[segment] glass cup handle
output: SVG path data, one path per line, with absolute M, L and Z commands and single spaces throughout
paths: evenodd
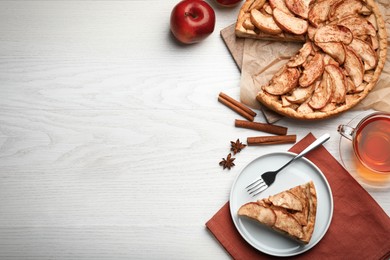
M 339 125 L 338 128 L 338 132 L 344 137 L 352 141 L 353 139 L 353 134 L 355 129 L 347 125 Z

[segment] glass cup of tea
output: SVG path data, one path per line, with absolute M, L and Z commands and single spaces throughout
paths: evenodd
M 352 127 L 347 125 L 339 125 L 338 132 L 344 137 L 352 141 L 353 150 L 357 158 L 363 166 L 374 172 L 386 174 L 390 174 L 390 113 L 380 112 L 376 112 L 365 117 L 358 123 L 356 127 Z

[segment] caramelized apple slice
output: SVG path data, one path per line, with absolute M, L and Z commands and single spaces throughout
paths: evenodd
M 349 15 L 356 14 L 362 9 L 363 5 L 361 0 L 345 0 L 337 2 L 333 5 L 332 6 L 330 11 L 329 12 L 328 17 L 330 21 L 333 21 L 338 20 Z
M 309 62 L 305 64 L 304 69 L 300 78 L 299 79 L 299 85 L 303 87 L 307 87 L 314 83 L 323 73 L 324 69 L 323 55 L 319 53 L 317 53 Z
M 262 13 L 256 9 L 252 9 L 250 13 L 251 22 L 259 29 L 264 32 L 271 34 L 278 34 L 282 32 L 282 30 L 275 22 L 274 18 L 270 15 L 266 15 Z
M 310 42 L 306 42 L 301 49 L 300 49 L 298 54 L 290 59 L 290 60 L 287 64 L 287 66 L 291 67 L 295 67 L 301 65 L 306 61 L 307 57 L 311 54 L 312 50 L 312 45 Z
M 266 2 L 266 0 L 255 0 L 255 2 L 254 0 L 250 6 L 249 5 L 248 11 L 254 10 L 255 9 L 260 10 Z
M 307 36 L 309 40 L 313 42 L 314 41 L 314 37 L 317 30 L 317 28 L 309 24 L 307 32 Z
M 309 98 L 310 98 L 313 92 L 316 87 L 320 82 L 321 81 L 317 81 L 308 87 L 303 87 L 305 88 L 299 87 L 295 88 L 292 92 L 290 96 L 286 96 L 286 100 L 291 103 L 298 104 L 300 104 L 304 102 Z
M 342 71 L 338 66 L 332 65 L 326 65 L 325 69 L 329 76 L 331 80 L 331 84 L 333 85 L 333 89 L 332 102 L 339 103 L 343 103 L 345 100 L 346 91 L 347 89 L 345 76 Z
M 322 109 L 319 110 L 322 112 L 327 112 L 335 110 L 337 108 L 336 103 L 335 103 L 331 101 L 332 102 L 327 103 Z
M 254 30 L 255 28 L 255 27 L 252 23 L 250 19 L 250 15 L 249 13 L 245 13 L 245 19 L 242 24 L 243 27 L 248 30 Z
M 269 3 L 272 9 L 278 8 L 280 10 L 284 12 L 289 15 L 293 16 L 293 15 L 287 7 L 285 1 L 286 0 L 269 0 Z
M 308 23 L 307 21 L 287 14 L 277 8 L 276 7 L 273 11 L 273 16 L 277 25 L 285 31 L 288 32 L 298 35 L 302 35 L 303 34 L 307 31 L 308 27 Z
M 354 37 L 365 35 L 369 35 L 375 37 L 376 35 L 376 30 L 374 26 L 366 19 L 360 16 L 354 15 L 353 15 L 345 18 L 344 18 L 337 23 L 340 25 L 342 25 L 348 28 L 352 33 Z
M 263 7 L 262 6 L 262 10 L 266 13 L 264 14 L 271 15 L 273 14 L 273 11 L 269 3 L 265 3 Z
M 348 44 L 352 42 L 353 36 L 351 31 L 346 27 L 341 25 L 330 24 L 321 27 L 317 30 L 313 40 L 317 43 L 332 42 L 340 42 L 348 45 Z
M 346 84 L 347 90 L 347 94 L 350 93 L 355 93 L 356 91 L 356 87 L 353 82 L 349 77 L 346 77 Z
M 312 6 L 309 11 L 308 15 L 308 19 L 311 24 L 316 27 L 321 26 L 319 25 L 323 23 L 327 20 L 328 16 L 331 6 L 339 0 L 317 0 Z
M 282 107 L 289 107 L 294 103 L 289 102 L 286 97 L 287 97 L 286 95 L 282 95 L 281 97 L 281 101 Z
M 322 109 L 329 102 L 331 97 L 333 93 L 333 85 L 331 81 L 331 79 L 327 71 L 324 71 L 321 82 L 318 85 L 314 91 L 314 92 L 308 104 L 312 109 L 317 110 Z M 325 67 L 332 66 L 333 65 L 329 65 Z
M 263 86 L 263 90 L 270 94 L 275 95 L 282 95 L 290 91 L 298 85 L 298 82 L 300 74 L 299 70 L 296 67 L 292 68 L 285 66 L 283 66 L 279 72 L 275 74 L 271 80 L 269 85 L 265 86 Z
M 346 50 L 346 57 L 344 65 L 344 67 L 349 76 L 352 80 L 355 86 L 358 87 L 363 81 L 364 72 L 364 68 L 363 64 L 361 60 L 358 56 L 351 48 L 347 47 Z
M 274 95 L 270 94 L 265 91 L 263 91 L 263 95 L 266 96 L 267 100 L 269 100 L 273 102 L 279 102 L 280 100 L 280 96 L 278 95 Z M 261 88 L 264 89 L 264 86 Z
M 296 110 L 299 106 L 299 104 L 292 103 L 287 100 L 286 97 L 287 97 L 286 95 L 282 95 L 281 98 L 282 103 L 282 107 L 294 109 L 292 110 Z
M 331 64 L 338 66 L 340 65 L 334 58 L 327 54 L 324 55 L 324 60 L 323 58 L 325 66 Z
M 239 215 L 241 215 L 249 217 L 253 219 L 255 219 L 264 224 L 271 227 L 275 224 L 276 220 L 276 216 L 273 210 L 268 207 L 266 207 L 254 202 L 250 202 L 240 207 L 240 208 L 238 212 Z
M 365 70 L 369 70 L 374 69 L 377 63 L 377 57 L 376 53 L 370 44 L 367 43 L 359 39 L 353 39 L 353 40 L 349 46 L 362 60 L 364 64 L 364 68 Z
M 279 210 L 275 210 L 274 212 L 276 216 L 276 220 L 274 225 L 277 229 L 282 230 L 289 230 L 289 235 L 296 236 L 294 237 L 302 238 L 303 236 L 303 232 L 302 227 L 297 220 L 288 213 Z
M 313 113 L 314 111 L 308 104 L 308 99 L 307 101 L 303 103 L 297 108 L 297 112 L 302 114 L 306 114 Z
M 375 71 L 368 71 L 366 72 L 365 73 L 363 79 L 364 81 L 368 83 L 372 81 L 373 80 L 374 72 Z
M 356 94 L 348 94 L 346 97 L 346 105 L 350 106 L 352 104 L 356 104 L 357 100 L 360 98 L 360 94 L 358 93 Z
M 285 0 L 286 5 L 289 10 L 295 14 L 303 18 L 307 19 L 308 17 L 309 9 L 309 5 L 314 1 L 312 0 Z
M 363 6 L 361 10 L 358 11 L 358 13 L 363 15 L 366 16 L 370 16 L 368 15 L 372 14 L 372 10 L 366 6 Z
M 336 60 L 339 64 L 343 64 L 345 60 L 345 49 L 344 45 L 340 42 L 327 42 L 321 43 L 319 42 L 315 44 L 323 50 L 323 51 Z
M 321 48 L 319 48 L 313 41 L 312 43 L 312 51 L 311 55 L 313 55 L 313 57 L 316 53 L 321 52 Z
M 289 189 L 289 192 L 284 192 L 278 193 L 274 195 L 269 196 L 267 200 L 269 200 L 272 205 L 290 210 L 297 211 L 302 211 L 305 207 L 304 203 L 305 202 L 300 199 L 304 196 L 299 196 L 299 197 L 295 195 Z M 302 194 L 306 195 L 305 193 Z M 298 190 L 301 191 L 301 189 Z
M 379 42 L 377 37 L 372 37 L 371 35 L 369 42 L 374 50 L 377 50 L 379 47 Z
M 368 84 L 369 83 L 364 82 L 357 87 L 356 88 L 355 93 L 358 93 L 364 91 L 364 90 Z
M 374 14 L 369 15 L 371 16 L 366 17 L 367 21 L 372 24 L 376 31 L 378 30 L 378 26 L 376 18 Z

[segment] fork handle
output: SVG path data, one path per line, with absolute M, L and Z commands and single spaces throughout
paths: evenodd
M 293 158 L 293 160 L 299 159 L 312 150 L 316 148 L 320 145 L 324 143 L 328 140 L 329 140 L 330 136 L 327 132 L 326 134 L 323 135 L 307 147 L 300 153 Z
M 279 172 L 285 168 L 293 162 L 302 157 L 309 152 L 314 149 L 328 140 L 329 140 L 330 136 L 329 134 L 325 134 L 319 138 L 314 142 L 311 144 L 300 153 L 294 157 L 279 169 L 276 171 Z

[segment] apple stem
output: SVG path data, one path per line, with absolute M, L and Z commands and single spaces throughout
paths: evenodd
M 190 12 L 185 12 L 185 16 L 191 16 L 193 18 L 197 18 L 197 15 Z

